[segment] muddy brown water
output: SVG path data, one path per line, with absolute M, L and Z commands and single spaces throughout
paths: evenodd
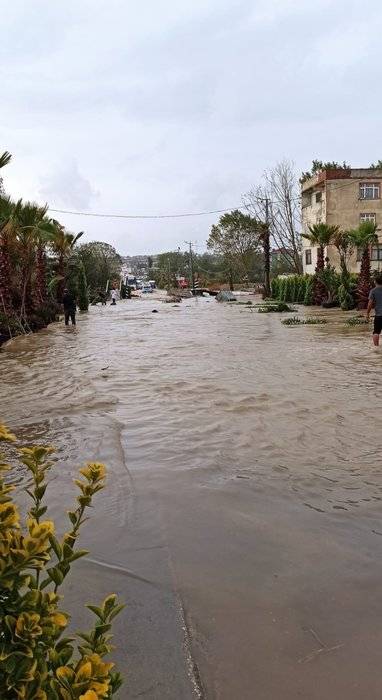
M 381 698 L 382 612 L 382 495 L 380 395 L 382 356 L 371 350 L 367 330 L 346 328 L 339 312 L 325 312 L 331 322 L 326 326 L 287 328 L 280 323 L 280 316 L 217 303 L 214 299 L 184 300 L 178 308 L 152 299 L 128 301 L 80 315 L 76 330 L 57 323 L 41 333 L 8 344 L 0 354 L 0 397 L 2 417 L 26 441 L 43 441 L 57 446 L 58 458 L 49 487 L 51 510 L 61 530 L 66 527 L 61 513 L 71 506 L 72 480 L 79 465 L 89 458 L 105 461 L 109 471 L 107 488 L 97 497 L 91 520 L 84 528 L 81 544 L 92 552 L 78 563 L 65 597 L 76 628 L 91 624 L 82 604 L 115 590 L 128 604 L 116 624 L 115 657 L 127 680 L 118 697 L 163 700 L 214 698 L 221 700 L 374 699 Z M 18 472 L 21 488 L 26 476 Z

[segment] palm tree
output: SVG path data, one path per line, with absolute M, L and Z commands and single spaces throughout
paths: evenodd
M 3 187 L 2 179 L 0 176 L 0 192 L 1 200 L 0 207 L 0 310 L 9 313 L 11 309 L 10 278 L 10 262 L 7 242 L 9 231 L 9 223 L 11 216 L 11 212 L 12 206 L 9 198 L 5 197 Z M 0 170 L 10 162 L 12 156 L 8 151 L 4 151 L 0 156 Z
M 45 234 L 44 227 L 47 224 L 45 218 L 47 210 L 47 206 L 40 206 L 35 203 L 24 202 L 20 199 L 16 204 L 14 214 L 14 218 L 17 242 L 19 250 L 20 278 L 21 296 L 20 314 L 22 318 L 26 318 L 27 312 L 29 312 L 40 302 L 32 286 L 32 277 L 36 267 L 36 257 L 37 251 Z
M 7 165 L 11 160 L 12 156 L 11 155 L 8 151 L 4 151 L 0 156 L 0 169 L 1 169 Z M 0 178 L 0 195 L 4 195 L 5 194 L 3 186 L 3 181 L 1 177 Z
M 349 236 L 352 243 L 357 249 L 361 251 L 361 264 L 356 293 L 357 297 L 357 304 L 359 309 L 363 309 L 367 307 L 369 293 L 371 288 L 370 253 L 370 248 L 372 244 L 378 242 L 377 227 L 373 221 L 365 221 L 360 224 L 358 228 L 349 232 Z
M 339 230 L 334 236 L 332 242 L 336 248 L 339 256 L 341 272 L 341 283 L 338 288 L 338 297 L 342 310 L 348 310 L 354 308 L 354 296 L 351 287 L 350 275 L 348 267 L 349 260 L 354 251 L 354 247 L 351 236 L 351 232 L 347 230 Z
M 0 312 L 4 312 L 7 315 L 12 312 L 11 277 L 10 244 L 13 232 L 12 224 L 12 220 L 14 209 L 14 204 L 10 198 L 6 196 L 0 196 Z
M 65 282 L 66 265 L 73 251 L 75 245 L 84 232 L 80 232 L 77 234 L 68 233 L 62 225 L 57 220 L 52 220 L 53 231 L 50 237 L 50 246 L 53 252 L 57 257 L 57 301 L 62 302 L 63 291 Z
M 353 252 L 354 247 L 350 233 L 350 231 L 346 230 L 341 230 L 339 228 L 332 238 L 332 243 L 337 249 L 340 261 L 340 266 L 343 280 L 349 276 L 348 265 L 349 260 Z
M 319 223 L 309 227 L 309 233 L 302 236 L 310 242 L 310 244 L 317 247 L 317 261 L 315 271 L 315 279 L 313 289 L 313 299 L 314 303 L 320 305 L 325 298 L 326 290 L 325 286 L 320 278 L 320 273 L 325 269 L 325 250 L 332 242 L 335 236 L 338 234 L 339 228 L 338 226 L 331 226 L 323 223 Z

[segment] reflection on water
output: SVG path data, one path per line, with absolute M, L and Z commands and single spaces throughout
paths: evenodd
M 79 461 L 93 456 L 108 462 L 115 477 L 113 500 L 104 506 L 105 515 L 117 512 L 121 528 L 137 519 L 145 488 L 159 500 L 174 488 L 173 499 L 166 502 L 167 520 L 182 523 L 175 504 L 182 501 L 181 491 L 198 487 L 197 507 L 206 494 L 226 494 L 230 483 L 241 484 L 244 494 L 288 494 L 309 518 L 322 518 L 328 513 L 342 518 L 375 517 L 380 508 L 382 486 L 377 419 L 382 355 L 373 352 L 364 328 L 345 328 L 339 312 L 328 312 L 331 323 L 326 326 L 283 327 L 278 314 L 257 314 L 255 310 L 219 304 L 213 299 L 184 300 L 179 308 L 150 299 L 120 303 L 115 307 L 92 308 L 89 314 L 80 315 L 76 330 L 57 324 L 34 336 L 18 339 L 2 351 L 0 397 L 4 420 L 27 442 L 42 439 L 59 447 L 60 471 L 56 476 L 58 504 L 66 488 L 62 482 L 74 472 Z M 182 546 L 174 564 L 185 591 L 192 576 Z M 251 520 L 239 501 L 230 517 L 235 523 L 235 537 Z M 197 594 L 188 593 L 195 620 L 203 606 Z M 133 480 L 126 482 L 116 466 L 118 459 Z M 175 553 L 181 530 L 169 536 Z M 187 522 L 187 497 L 183 498 L 183 521 Z M 148 529 L 152 511 L 146 509 L 144 523 Z M 242 559 L 244 580 L 249 561 Z M 218 697 L 239 697 L 219 691 Z M 195 525 L 190 519 L 187 537 Z M 198 552 L 209 545 L 199 543 Z M 253 697 L 242 690 L 242 698 Z

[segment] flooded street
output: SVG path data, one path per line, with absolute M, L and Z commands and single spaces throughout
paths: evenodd
M 79 561 L 67 592 L 67 609 L 76 610 L 76 628 L 90 624 L 82 605 L 115 590 L 128 605 L 116 623 L 115 657 L 126 678 L 120 699 L 181 700 L 200 698 L 223 700 L 343 700 L 378 700 L 382 691 L 378 669 L 382 650 L 382 514 L 382 474 L 380 448 L 380 389 L 382 356 L 372 351 L 366 330 L 345 327 L 334 312 L 328 326 L 286 328 L 278 316 L 202 298 L 186 300 L 176 307 L 153 299 L 124 301 L 114 307 L 96 307 L 80 317 L 76 330 L 56 323 L 45 331 L 10 343 L 0 354 L 2 419 L 27 442 L 42 440 L 58 447 L 58 464 L 52 474 L 49 494 L 53 515 L 71 508 L 72 479 L 82 461 L 95 459 L 108 465 L 108 487 L 96 497 L 91 521 L 84 527 L 81 545 L 91 551 L 88 559 Z

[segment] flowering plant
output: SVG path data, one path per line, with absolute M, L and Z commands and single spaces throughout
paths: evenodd
M 91 504 L 94 495 L 105 486 L 106 467 L 100 463 L 88 463 L 80 472 L 81 478 L 74 481 L 80 493 L 74 510 L 68 512 L 70 529 L 61 539 L 57 538 L 53 521 L 42 519 L 47 510 L 44 500 L 47 484 L 46 477 L 53 464 L 50 457 L 54 451 L 52 447 L 36 446 L 28 448 L 17 448 L 20 460 L 30 472 L 31 480 L 26 490 L 32 502 L 24 523 L 18 508 L 11 496 L 14 486 L 5 480 L 5 475 L 12 468 L 0 456 L 0 696 L 2 700 L 95 700 L 112 698 L 122 683 L 120 674 L 112 670 L 115 664 L 102 660 L 110 651 L 112 620 L 124 606 L 117 603 L 116 594 L 109 595 L 99 607 L 87 605 L 96 617 L 94 628 L 87 633 L 79 633 L 74 637 L 64 635 L 70 616 L 60 608 L 62 597 L 57 591 L 70 572 L 73 562 L 89 552 L 76 548 L 79 531 L 85 519 L 84 512 Z M 0 424 L 0 442 L 16 443 L 16 438 L 5 426 Z

